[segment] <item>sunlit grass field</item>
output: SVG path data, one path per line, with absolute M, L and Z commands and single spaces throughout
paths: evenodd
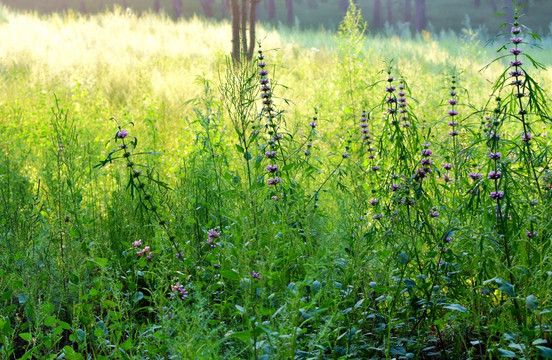
M 542 68 L 524 59 L 526 72 L 543 89 L 542 95 L 529 96 L 519 109 L 509 87 L 496 86 L 512 58 L 509 55 L 485 67 L 498 56 L 496 52 L 509 36 L 486 46 L 486 39 L 471 28 L 457 34 L 420 34 L 390 28 L 385 35 L 360 34 L 353 14 L 338 32 L 257 25 L 278 115 L 266 119 L 266 106 L 260 100 L 257 62 L 235 67 L 228 56 L 232 45 L 230 24 L 194 18 L 175 22 L 167 16 L 123 10 L 84 16 L 72 12 L 46 16 L 0 8 L 0 359 L 379 359 L 380 358 L 552 358 L 550 140 L 551 121 L 548 104 L 552 87 L 552 39 L 532 40 L 526 34 L 522 46 Z M 387 105 L 396 103 L 389 86 L 405 86 L 410 126 L 399 127 Z M 376 151 L 362 143 L 359 125 L 365 110 Z M 449 111 L 459 111 L 460 124 L 451 131 Z M 431 169 L 420 176 L 421 159 L 432 156 Z M 491 182 L 486 175 L 501 170 L 500 181 Z M 263 153 L 277 148 L 278 155 L 266 159 Z M 274 160 L 280 167 L 274 172 L 265 169 Z M 488 155 L 503 149 L 500 162 Z M 540 94 L 533 85 L 523 89 L 530 94 Z M 531 130 L 533 142 L 519 139 Z

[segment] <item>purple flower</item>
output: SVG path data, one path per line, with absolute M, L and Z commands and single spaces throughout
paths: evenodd
M 435 209 L 431 209 L 429 213 L 429 215 L 433 218 L 438 218 L 439 216 L 439 211 L 438 213 Z
M 448 163 L 445 163 L 443 166 L 444 169 L 447 170 L 451 170 L 452 168 L 452 164 Z
M 423 149 L 425 150 L 422 150 L 421 155 L 425 157 L 428 157 L 432 155 L 433 154 L 432 150 L 427 149 Z
M 530 202 L 531 205 L 537 205 L 538 204 L 538 200 L 536 199 L 532 199 Z
M 313 129 L 317 127 L 318 124 L 314 121 L 310 121 L 312 122 L 309 124 Z
M 451 90 L 450 93 L 451 96 L 456 96 L 457 94 L 457 92 L 455 90 Z
M 383 214 L 379 213 L 381 214 L 376 214 L 372 216 L 372 219 L 376 220 L 382 218 L 383 216 Z
M 253 270 L 250 274 L 253 279 L 259 279 L 261 278 L 260 274 L 254 271 Z
M 504 196 L 504 195 L 503 191 L 499 191 L 497 192 L 491 192 L 490 197 L 494 199 L 499 200 L 503 198 Z
M 510 64 L 511 67 L 517 67 L 523 65 L 523 62 L 520 60 L 513 60 L 515 61 L 511 61 Z
M 434 162 L 428 158 L 424 158 L 421 160 L 421 164 L 425 166 L 430 166 L 434 164 Z
M 395 86 L 391 86 L 386 88 L 386 92 L 391 93 L 395 91 L 396 89 L 396 87 Z
M 482 176 L 482 174 L 478 173 L 471 172 L 469 175 L 469 177 L 473 180 L 479 180 Z
M 261 76 L 265 76 L 268 75 L 268 71 L 264 69 L 263 69 L 259 71 L 259 75 Z
M 134 241 L 133 244 L 134 247 L 138 247 L 142 245 L 142 240 L 136 240 L 138 241 Z
M 389 82 L 393 82 L 394 81 L 394 77 L 392 76 L 390 76 L 387 81 Z
M 279 166 L 277 165 L 269 165 L 266 167 L 266 171 L 268 172 L 272 172 L 273 173 L 277 171 L 278 171 Z
M 520 55 L 522 53 L 522 49 L 512 48 L 514 49 L 510 49 L 510 53 L 516 56 Z
M 267 78 L 261 78 L 260 80 L 260 84 L 262 85 L 266 85 L 269 84 L 269 79 Z
M 128 131 L 124 129 L 122 129 L 117 132 L 117 137 L 123 139 L 127 137 L 128 135 Z
M 489 155 L 489 158 L 495 160 L 499 159 L 501 158 L 501 154 L 500 152 L 494 153 L 491 152 Z
M 458 111 L 454 110 L 449 110 L 448 113 L 449 116 L 454 116 L 458 115 Z
M 522 38 L 518 37 L 513 37 L 509 40 L 514 44 L 518 44 L 522 43 L 523 39 L 522 41 Z
M 370 169 L 373 171 L 377 171 L 380 170 L 380 166 L 374 166 Z
M 174 298 L 175 293 L 179 293 L 181 295 L 181 299 L 183 300 L 188 296 L 188 292 L 185 289 L 180 283 L 181 282 L 177 282 L 176 285 L 171 285 L 171 298 Z
M 349 158 L 350 154 L 347 152 L 346 152 L 342 154 L 342 156 L 345 160 L 345 158 Z
M 517 35 L 521 32 L 521 28 L 517 27 L 512 27 L 511 29 L 511 33 L 515 35 Z
M 451 105 L 456 105 L 458 104 L 458 100 L 456 99 L 451 99 L 447 102 Z
M 509 72 L 509 75 L 513 77 L 518 77 L 523 76 L 523 72 L 519 70 L 516 70 Z
M 268 85 L 262 85 L 260 90 L 263 92 L 269 92 L 271 89 L 272 88 Z
M 275 178 L 268 179 L 267 183 L 269 184 L 267 185 L 275 185 L 281 182 L 281 178 L 277 177 L 273 177 Z
M 449 176 L 450 175 L 445 174 L 443 177 L 443 178 L 445 182 L 450 182 L 454 180 Z
M 526 230 L 526 235 L 528 238 L 532 238 L 537 237 L 537 233 L 536 232 L 532 232 L 528 230 L 527 232 Z
M 445 240 L 445 242 L 450 243 L 452 241 L 452 237 L 447 237 Z
M 376 199 L 371 199 L 369 202 L 370 204 L 374 206 L 378 204 L 379 203 L 379 199 L 375 198 Z
M 523 142 L 527 142 L 527 143 L 532 140 L 531 134 L 532 133 L 528 132 L 522 135 L 521 139 Z
M 258 63 L 258 67 L 260 68 L 264 68 L 266 65 L 267 64 L 263 61 L 259 61 Z
M 488 174 L 488 178 L 490 179 L 494 179 L 495 180 L 500 178 L 501 176 L 501 172 L 499 171 L 492 171 Z
M 448 126 L 454 127 L 459 125 L 459 122 L 454 121 L 450 121 L 449 123 L 448 121 Z
M 279 197 L 275 196 L 270 197 L 272 198 L 272 200 L 276 201 L 279 199 L 277 198 Z
M 264 153 L 267 158 L 275 158 L 277 154 L 277 152 L 275 151 L 268 151 Z
M 449 135 L 455 137 L 453 136 L 457 136 L 459 135 L 458 131 L 451 131 L 450 130 Z
M 392 184 L 390 187 L 391 190 L 395 192 L 396 191 L 400 190 L 401 188 L 401 186 L 397 184 Z

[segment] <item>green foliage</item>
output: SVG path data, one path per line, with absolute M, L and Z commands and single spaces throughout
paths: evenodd
M 538 49 L 530 50 L 527 37 L 521 41 L 528 64 L 509 65 L 522 55 L 502 54 L 481 73 L 472 60 L 491 56 L 465 39 L 425 33 L 409 40 L 368 35 L 359 10 L 352 5 L 337 34 L 272 32 L 263 46 L 281 50 L 259 52 L 256 62 L 239 64 L 225 61 L 217 35 L 224 27 L 195 20 L 176 24 L 152 15 L 106 14 L 88 18 L 39 17 L 9 13 L 0 30 L 15 34 L 23 23 L 32 34 L 36 22 L 62 40 L 18 44 L 8 36 L 5 45 L 14 57 L 0 60 L 0 306 L 0 359 L 220 359 L 551 358 L 551 308 L 552 174 L 550 168 L 550 74 Z M 182 45 L 181 30 L 192 39 L 211 39 L 202 46 Z M 103 38 L 105 28 L 127 44 L 123 52 L 112 38 Z M 80 55 L 74 61 L 63 55 L 66 43 Z M 143 43 L 161 36 L 165 45 L 150 41 L 147 53 Z M 326 37 L 330 43 L 313 50 Z

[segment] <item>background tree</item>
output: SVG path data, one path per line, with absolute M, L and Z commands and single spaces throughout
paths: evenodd
M 374 0 L 373 17 L 373 24 L 374 28 L 380 28 L 381 26 L 381 0 Z
M 178 19 L 181 17 L 182 17 L 182 1 L 180 0 L 172 0 L 173 8 L 173 13 L 175 18 Z
M 265 0 L 264 3 L 268 13 L 268 19 L 271 20 L 275 18 L 276 14 L 275 0 Z
M 293 22 L 294 18 L 293 4 L 293 0 L 286 0 L 287 16 L 287 21 L 290 25 Z
M 243 53 L 249 61 L 253 58 L 253 53 L 255 46 L 256 39 L 255 34 L 256 11 L 258 3 L 262 0 L 241 0 L 241 8 L 239 0 L 231 0 L 231 12 L 232 34 L 232 57 L 237 64 L 241 58 L 240 50 L 243 50 Z M 249 42 L 247 33 L 249 29 Z M 249 28 L 247 28 L 248 22 L 249 24 Z
M 481 5 L 481 0 L 474 0 L 474 5 L 479 8 Z
M 157 13 L 161 12 L 160 11 L 160 0 L 154 0 L 154 11 Z
M 205 16 L 209 18 L 214 17 L 214 13 L 212 5 L 213 6 L 215 1 L 213 0 L 201 0 L 201 5 L 205 14 Z
M 387 0 L 386 4 L 387 14 L 387 21 L 390 23 L 388 24 L 392 24 L 393 21 L 392 16 L 392 0 Z
M 420 32 L 425 28 L 427 22 L 426 13 L 426 4 L 425 0 L 417 0 L 415 1 L 416 21 L 416 29 L 419 33 Z
M 220 7 L 221 17 L 223 18 L 227 18 L 230 10 L 230 5 L 229 0 L 222 0 L 221 3 Z
M 504 0 L 504 10 L 507 17 L 507 19 L 512 19 L 514 14 L 513 4 L 511 0 Z
M 410 23 L 411 21 L 412 4 L 411 0 L 405 0 L 404 9 L 404 21 Z
M 127 0 L 123 0 L 122 2 L 122 6 L 124 10 L 125 9 L 128 7 Z

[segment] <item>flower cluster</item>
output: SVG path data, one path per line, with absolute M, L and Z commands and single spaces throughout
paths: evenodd
M 510 61 L 510 70 L 509 74 L 512 80 L 509 84 L 516 87 L 516 92 L 515 94 L 516 98 L 520 99 L 526 96 L 523 92 L 522 86 L 524 73 L 522 69 L 523 62 L 519 58 L 523 51 L 523 50 L 519 48 L 519 44 L 523 43 L 523 39 L 519 36 L 521 32 L 521 28 L 516 15 L 515 21 L 511 30 L 512 36 L 510 40 L 514 47 L 510 49 L 510 53 L 514 56 L 514 60 Z M 524 115 L 524 111 L 522 107 L 520 110 L 520 115 Z M 527 140 L 522 140 L 528 142 L 530 139 L 530 134 Z
M 435 164 L 431 158 L 433 151 L 429 149 L 430 143 L 427 142 L 423 144 L 423 149 L 421 152 L 422 158 L 420 162 L 421 166 L 416 169 L 415 174 L 416 179 L 420 182 L 433 172 L 432 166 Z
M 460 123 L 456 120 L 459 113 L 456 107 L 458 103 L 458 100 L 456 88 L 456 76 L 452 75 L 451 85 L 449 93 L 451 98 L 447 101 L 451 108 L 448 110 L 448 115 L 450 118 L 448 124 L 451 128 L 449 135 L 453 137 L 460 135 L 457 130 L 457 127 Z
M 145 247 L 141 249 L 136 252 L 137 256 L 140 257 L 146 254 L 147 254 L 146 258 L 150 260 L 153 254 L 153 253 L 149 251 L 151 250 L 149 246 L 145 246 Z M 134 241 L 133 244 L 134 248 L 138 248 L 141 247 L 142 243 L 142 240 L 136 240 L 138 241 Z
M 280 146 L 280 140 L 282 139 L 282 135 L 278 133 L 278 127 L 275 121 L 275 117 L 272 97 L 273 95 L 268 76 L 267 64 L 264 60 L 264 55 L 261 49 L 259 52 L 257 65 L 259 69 L 261 98 L 263 105 L 262 112 L 266 118 L 268 127 L 269 128 L 268 132 L 271 137 L 268 143 L 269 150 L 264 153 L 267 159 L 276 159 L 278 152 L 277 150 Z M 272 177 L 267 180 L 268 185 L 276 185 L 281 182 L 281 178 L 278 176 L 279 172 L 279 166 L 274 164 L 266 166 L 267 173 Z M 313 129 L 318 125 L 314 121 L 310 124 Z
M 220 228 L 218 227 L 216 228 L 214 228 L 207 231 L 208 237 L 207 241 L 206 242 L 209 246 L 211 248 L 215 248 L 216 246 L 220 246 L 220 243 L 216 243 L 217 239 L 219 239 L 221 235 Z
M 177 282 L 175 285 L 171 285 L 171 295 L 170 293 L 171 298 L 176 298 L 174 297 L 179 296 L 181 300 L 185 300 L 188 295 L 188 291 L 179 283 L 181 282 Z
M 370 118 L 370 114 L 363 111 L 360 118 L 360 128 L 361 138 L 363 142 L 363 146 L 365 146 L 365 151 L 368 155 L 368 159 L 373 160 L 375 159 L 375 153 L 376 149 L 373 145 L 373 137 L 369 130 L 369 126 L 368 122 Z
M 400 115 L 400 119 L 402 122 L 402 127 L 407 128 L 411 127 L 412 125 L 408 120 L 408 112 L 407 108 L 406 95 L 404 83 L 401 80 L 401 84 L 398 86 L 399 90 L 397 94 L 398 96 L 397 100 L 399 109 L 398 111 Z

